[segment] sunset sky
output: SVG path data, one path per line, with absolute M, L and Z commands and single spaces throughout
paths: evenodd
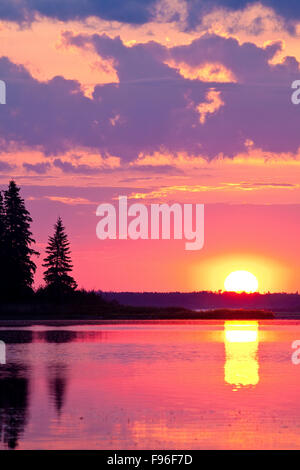
M 80 287 L 108 290 L 183 291 L 223 289 L 226 276 L 234 270 L 248 270 L 257 277 L 260 291 L 298 291 L 300 286 L 300 107 L 291 103 L 291 83 L 300 78 L 300 3 L 295 1 L 263 0 L 259 2 L 240 0 L 146 0 L 83 1 L 2 0 L 0 8 L 0 77 L 7 85 L 7 105 L 0 105 L 0 179 L 2 190 L 13 177 L 21 189 L 34 221 L 32 228 L 41 255 L 37 263 L 36 287 L 42 283 L 42 260 L 48 237 L 58 216 L 62 217 L 70 238 L 74 264 L 74 275 Z M 183 241 L 119 240 L 100 241 L 96 237 L 96 208 L 101 203 L 115 203 L 119 195 L 127 195 L 129 202 L 158 203 L 205 203 L 205 244 L 201 251 L 185 251 Z

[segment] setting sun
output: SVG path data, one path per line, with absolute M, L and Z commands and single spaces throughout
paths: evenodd
M 234 271 L 227 276 L 224 283 L 225 290 L 229 292 L 241 292 L 252 293 L 257 291 L 258 287 L 258 281 L 256 277 L 251 273 L 247 271 Z

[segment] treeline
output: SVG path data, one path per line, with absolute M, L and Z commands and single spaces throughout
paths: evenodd
M 30 228 L 32 221 L 30 214 L 26 208 L 24 200 L 20 194 L 20 188 L 11 180 L 7 190 L 0 192 L 0 261 L 1 265 L 0 274 L 0 299 L 6 301 L 18 301 L 33 297 L 46 298 L 62 298 L 70 296 L 76 292 L 77 284 L 71 274 L 73 266 L 71 259 L 70 244 L 60 216 L 54 226 L 54 233 L 49 238 L 46 250 L 46 256 L 43 261 L 45 286 L 40 288 L 35 293 L 33 289 L 34 277 L 36 270 L 35 258 L 41 254 L 34 248 L 35 242 Z
M 166 308 L 170 307 L 185 308 L 195 310 L 230 308 L 238 309 L 242 308 L 247 309 L 268 309 L 275 311 L 300 312 L 300 295 L 297 293 L 292 294 L 286 293 L 254 293 L 216 292 L 203 291 L 199 292 L 188 292 L 184 293 L 178 292 L 167 292 L 163 293 L 157 292 L 109 292 L 101 293 L 106 301 L 116 301 L 124 305 L 136 307 L 157 307 Z

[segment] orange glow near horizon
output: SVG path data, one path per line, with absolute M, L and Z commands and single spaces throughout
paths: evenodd
M 190 271 L 190 282 L 194 290 L 199 289 L 199 279 L 201 279 L 201 290 L 216 291 L 222 290 L 238 292 L 242 290 L 246 292 L 251 292 L 245 284 L 244 289 L 240 289 L 238 284 L 232 284 L 229 289 L 229 283 L 224 286 L 224 282 L 230 273 L 238 271 L 243 271 L 247 266 L 247 270 L 254 275 L 258 283 L 257 287 L 254 291 L 259 293 L 276 292 L 292 292 L 294 288 L 289 288 L 292 282 L 292 272 L 289 266 L 281 259 L 276 259 L 260 254 L 247 254 L 241 253 L 231 253 L 226 255 L 212 256 L 208 255 L 205 261 L 200 264 L 194 264 Z

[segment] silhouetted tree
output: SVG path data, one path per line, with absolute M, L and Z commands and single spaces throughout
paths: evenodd
M 62 223 L 62 219 L 59 217 L 54 227 L 54 235 L 50 237 L 46 251 L 47 255 L 44 261 L 43 266 L 47 268 L 44 274 L 44 279 L 46 283 L 46 288 L 53 296 L 58 297 L 65 295 L 72 292 L 76 289 L 77 285 L 73 277 L 69 274 L 72 270 L 73 266 L 71 262 L 69 243 L 65 229 Z
M 25 204 L 19 193 L 20 189 L 14 181 L 10 181 L 8 189 L 4 193 L 4 208 L 5 214 L 4 218 L 5 222 L 4 239 L 3 248 L 4 246 L 6 260 L 5 269 L 5 283 L 7 290 L 7 296 L 14 296 L 14 299 L 32 292 L 32 286 L 34 279 L 34 274 L 36 270 L 36 264 L 31 260 L 32 255 L 38 255 L 40 254 L 31 247 L 35 242 L 30 231 L 30 225 L 32 221 L 30 215 L 25 206 Z

